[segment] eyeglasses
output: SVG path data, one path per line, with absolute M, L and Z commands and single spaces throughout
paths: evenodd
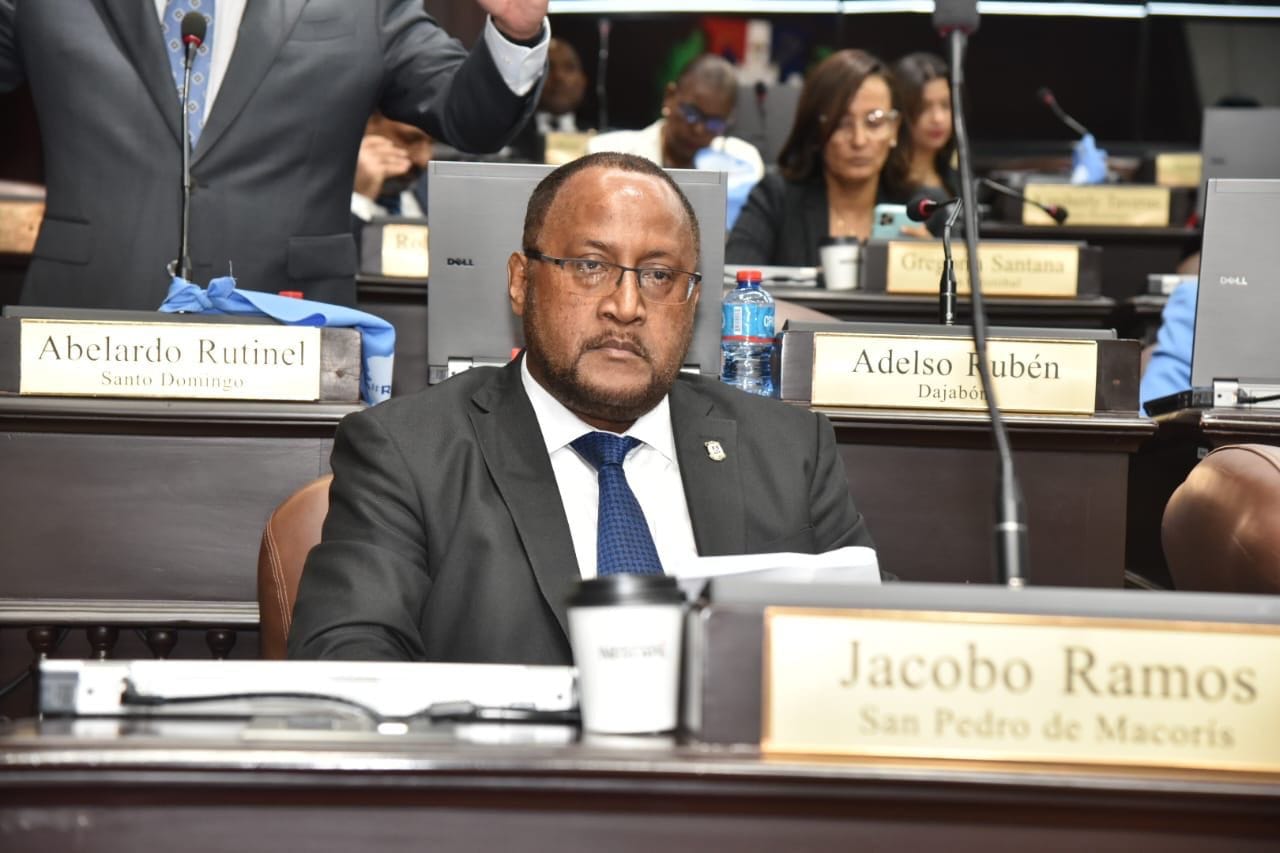
M 683 119 L 690 125 L 701 125 L 709 132 L 717 136 L 724 136 L 730 125 L 730 119 L 707 115 L 694 105 L 687 103 L 678 103 L 677 107 Z
M 846 114 L 840 119 L 833 134 L 853 135 L 858 124 L 861 124 L 862 128 L 868 137 L 878 139 L 891 135 L 896 129 L 899 113 L 897 109 L 885 110 L 876 109 L 868 112 L 861 117 L 857 117 Z
M 546 255 L 535 249 L 526 249 L 523 254 L 530 260 L 553 264 L 567 274 L 566 278 L 574 292 L 584 296 L 599 298 L 620 287 L 626 271 L 636 273 L 640 293 L 646 302 L 662 304 L 686 304 L 701 279 L 701 274 L 663 267 L 631 267 L 595 259 L 581 258 L 562 258 Z

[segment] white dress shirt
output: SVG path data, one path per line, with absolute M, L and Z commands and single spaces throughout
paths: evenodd
M 664 396 L 660 403 L 637 420 L 624 434 L 640 440 L 641 444 L 631 450 L 623 463 L 623 472 L 643 512 L 663 567 L 674 567 L 698 555 L 677 458 L 668 398 Z M 521 376 L 545 442 L 570 529 L 581 577 L 585 579 L 596 577 L 599 488 L 596 469 L 573 450 L 571 442 L 595 429 L 563 406 L 531 376 L 522 357 Z
M 550 22 L 545 20 L 541 41 L 532 48 L 516 45 L 509 41 L 498 31 L 491 18 L 487 18 L 484 33 L 486 43 L 503 79 L 514 94 L 522 97 L 531 90 L 539 78 L 545 65 L 550 37 Z M 247 0 L 217 0 L 213 23 L 212 50 L 210 61 L 210 77 L 207 90 L 205 109 L 206 117 L 215 100 L 231 60 Z M 163 22 L 167 0 L 154 0 L 158 21 Z

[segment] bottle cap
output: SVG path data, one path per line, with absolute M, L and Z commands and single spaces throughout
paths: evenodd
M 289 290 L 278 291 L 279 296 L 297 299 L 303 299 L 305 294 L 301 291 Z
M 740 283 L 743 282 L 761 282 L 763 277 L 761 270 L 747 269 L 741 269 L 736 274 L 736 281 Z

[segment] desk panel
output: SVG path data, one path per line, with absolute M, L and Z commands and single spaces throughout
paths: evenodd
M 629 738 L 620 745 L 486 746 L 392 738 L 349 740 L 320 735 L 295 742 L 153 737 L 140 732 L 119 737 L 69 737 L 37 732 L 25 724 L 0 740 L 0 847 L 13 852 L 90 848 L 100 851 L 274 849 L 319 851 L 476 850 L 793 851 L 855 849 L 860 851 L 947 850 L 1127 851 L 1273 850 L 1280 830 L 1280 787 L 1275 780 L 1191 774 L 1074 771 L 1048 767 L 1023 771 L 979 768 L 961 763 L 807 762 L 665 744 L 664 739 Z

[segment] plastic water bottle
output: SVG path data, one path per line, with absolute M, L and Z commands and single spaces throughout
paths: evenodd
M 761 287 L 762 273 L 757 270 L 742 270 L 737 273 L 736 288 L 724 297 L 722 331 L 722 381 L 753 394 L 764 396 L 774 396 L 771 362 L 774 346 L 774 328 L 775 310 L 773 298 Z

